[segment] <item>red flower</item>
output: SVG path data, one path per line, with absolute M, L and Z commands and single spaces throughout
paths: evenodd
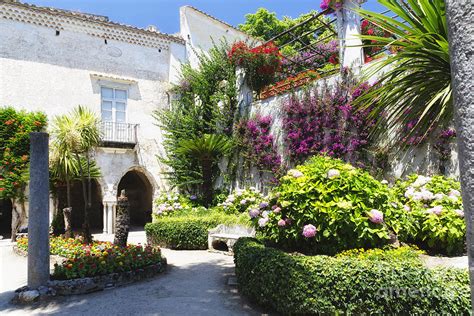
M 336 54 L 332 54 L 329 58 L 329 60 L 328 60 L 331 64 L 336 65 L 339 63 L 338 58 Z
M 367 32 L 368 35 L 373 35 L 374 34 L 374 30 L 373 29 L 369 29 Z
M 369 24 L 370 23 L 366 20 L 363 20 L 361 26 L 362 28 L 366 28 Z
M 0 192 L 5 190 L 5 188 L 1 187 L 0 188 Z

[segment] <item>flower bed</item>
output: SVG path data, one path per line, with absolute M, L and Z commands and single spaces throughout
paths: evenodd
M 60 264 L 55 264 L 52 279 L 63 280 L 97 276 L 137 270 L 153 265 L 160 264 L 162 261 L 161 252 L 158 248 L 146 247 L 139 245 L 129 245 L 125 248 L 120 247 L 108 242 L 102 242 L 94 241 L 91 245 L 83 244 L 79 239 L 67 239 L 60 237 L 51 237 L 50 242 L 50 253 L 64 257 L 66 259 Z M 27 252 L 28 244 L 27 238 L 20 238 L 17 243 L 17 248 Z
M 338 314 L 369 315 L 373 314 L 388 315 L 428 314 L 469 315 L 471 306 L 470 300 L 469 279 L 467 271 L 451 269 L 430 270 L 424 267 L 412 250 L 406 249 L 387 251 L 375 250 L 371 252 L 341 254 L 337 257 L 292 255 L 273 248 L 268 248 L 251 238 L 240 238 L 234 246 L 234 256 L 239 292 L 257 303 L 274 309 L 281 314 L 317 314 Z
M 146 224 L 145 228 L 148 244 L 155 245 L 180 250 L 190 250 L 207 249 L 208 245 L 208 230 L 215 227 L 220 224 L 232 224 L 251 225 L 245 215 L 240 216 L 225 214 L 221 212 L 204 209 L 204 213 L 195 213 L 197 214 L 188 213 L 173 217 L 166 217 L 156 218 L 155 222 Z

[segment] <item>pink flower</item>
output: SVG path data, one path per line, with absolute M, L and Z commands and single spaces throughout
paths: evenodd
M 290 169 L 287 174 L 295 178 L 299 178 L 305 175 L 300 171 L 296 169 Z
M 382 212 L 378 210 L 374 209 L 372 209 L 369 213 L 369 220 L 374 223 L 376 224 L 380 224 L 383 223 L 384 217 Z
M 286 221 L 282 219 L 281 218 L 278 222 L 278 226 L 282 227 L 286 226 Z
M 303 230 L 302 235 L 307 238 L 311 238 L 316 236 L 317 230 L 315 226 L 311 224 L 310 224 L 303 226 Z
M 453 211 L 459 216 L 459 217 L 464 218 L 464 214 L 463 210 L 457 209 Z
M 269 219 L 267 218 L 261 218 L 258 220 L 258 224 L 260 227 L 264 227 L 267 223 Z
M 257 209 L 251 209 L 249 212 L 249 216 L 252 218 L 256 218 L 260 213 L 261 212 Z
M 427 210 L 427 212 L 432 214 L 439 215 L 443 212 L 443 207 L 439 205 L 437 206 L 436 206 L 432 208 Z
M 281 212 L 281 208 L 280 207 L 276 207 L 273 211 L 275 213 L 280 213 Z

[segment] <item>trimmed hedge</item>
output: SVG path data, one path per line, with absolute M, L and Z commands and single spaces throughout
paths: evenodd
M 149 223 L 145 225 L 145 229 L 148 243 L 154 245 L 180 250 L 203 250 L 208 248 L 208 230 L 213 228 L 221 224 L 232 224 L 251 225 L 246 217 L 233 215 L 217 214 L 214 213 L 207 216 L 167 217 L 158 218 L 155 223 Z
M 292 255 L 276 249 L 267 247 L 253 238 L 240 238 L 234 246 L 234 258 L 240 293 L 264 306 L 272 308 L 283 314 L 333 314 L 340 313 L 357 315 L 362 314 L 433 314 L 470 315 L 470 299 L 469 280 L 467 271 L 451 269 L 430 270 L 424 267 L 419 259 L 408 256 L 395 260 L 382 256 L 372 258 L 365 256 L 342 255 L 337 257 Z

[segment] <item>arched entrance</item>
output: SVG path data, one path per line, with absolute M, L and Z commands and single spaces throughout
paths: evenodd
M 5 239 L 11 238 L 12 213 L 12 203 L 10 199 L 3 199 L 5 200 L 0 200 L 0 236 L 2 236 L 4 240 Z
M 131 170 L 124 175 L 120 181 L 118 186 L 117 195 L 119 197 L 121 190 L 125 189 L 127 194 L 130 206 L 130 222 L 131 228 L 137 229 L 142 228 L 147 223 L 151 221 L 153 190 L 152 186 L 149 180 L 142 172 L 135 170 Z
M 103 228 L 103 209 L 101 189 L 98 181 L 92 179 L 91 186 L 92 191 L 91 195 L 92 201 L 91 200 L 90 222 L 91 233 L 101 233 Z M 84 219 L 84 201 L 82 185 L 82 181 L 74 181 L 71 185 L 72 226 L 74 231 L 80 231 L 82 227 Z M 58 191 L 58 206 L 61 210 L 67 206 L 66 186 L 61 186 Z

